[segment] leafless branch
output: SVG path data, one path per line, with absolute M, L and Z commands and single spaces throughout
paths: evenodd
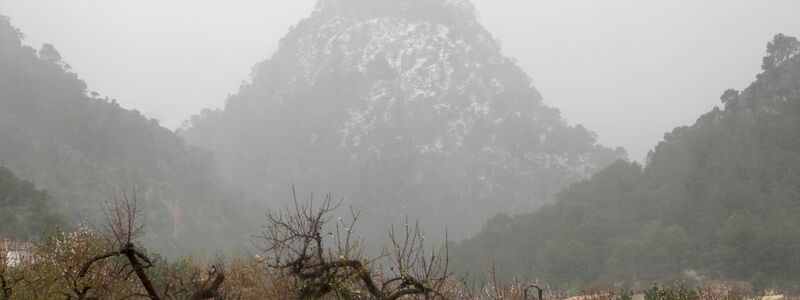
M 122 268 L 130 267 L 130 271 L 137 276 L 142 286 L 147 293 L 147 297 L 154 300 L 158 300 L 164 298 L 156 290 L 154 285 L 145 271 L 153 264 L 149 258 L 135 247 L 136 239 L 144 226 L 138 222 L 137 217 L 139 216 L 135 191 L 132 198 L 128 198 L 127 194 L 123 191 L 123 197 L 120 201 L 117 197 L 111 202 L 106 204 L 103 208 L 105 219 L 102 229 L 104 238 L 112 247 L 108 252 L 92 257 L 84 263 L 79 272 L 79 277 L 85 277 L 92 265 L 99 261 L 119 256 L 125 258 L 128 264 Z M 194 300 L 198 299 L 221 298 L 218 291 L 225 278 L 223 269 L 214 267 L 213 280 L 193 294 L 189 299 Z M 76 294 L 82 291 L 82 295 L 89 291 L 88 287 L 83 290 L 76 290 Z
M 297 292 L 298 298 L 318 298 L 330 293 L 342 295 L 355 285 L 376 299 L 396 299 L 410 295 L 422 295 L 428 297 L 444 297 L 442 291 L 449 276 L 448 269 L 447 243 L 442 251 L 433 250 L 429 255 L 425 250 L 423 234 L 418 224 L 407 225 L 399 235 L 393 228 L 388 232 L 392 245 L 377 257 L 370 260 L 364 256 L 360 240 L 353 239 L 353 230 L 360 213 L 351 208 L 351 222 L 345 222 L 340 218 L 331 226 L 332 214 L 343 201 L 334 202 L 327 195 L 318 207 L 314 207 L 313 196 L 307 204 L 300 204 L 292 188 L 294 206 L 280 213 L 268 212 L 263 232 L 259 237 L 263 243 L 259 246 L 262 262 L 275 276 L 270 277 L 285 280 L 275 284 Z M 392 277 L 385 277 L 382 272 L 376 272 L 372 269 L 377 261 L 388 257 L 392 269 Z M 333 247 L 326 246 L 325 240 L 331 238 Z M 332 230 L 323 235 L 325 229 Z

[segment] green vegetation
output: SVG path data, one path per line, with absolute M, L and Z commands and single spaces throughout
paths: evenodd
M 124 197 L 104 205 L 105 219 L 96 230 L 84 226 L 70 232 L 55 231 L 41 243 L 0 244 L 0 299 L 47 299 L 64 297 L 68 299 L 118 299 L 137 298 L 160 299 L 365 299 L 407 299 L 411 297 L 438 298 L 452 298 L 458 284 L 447 270 L 446 251 L 426 249 L 419 227 L 406 226 L 405 230 L 388 231 L 392 244 L 377 256 L 369 258 L 351 229 L 359 217 L 355 212 L 350 222 L 333 221 L 331 213 L 341 204 L 326 198 L 319 207 L 295 202 L 294 208 L 268 214 L 263 233 L 256 241 L 259 251 L 255 257 L 236 255 L 229 259 L 218 257 L 213 263 L 187 256 L 171 263 L 147 251 L 139 241 L 143 228 L 135 198 Z M 6 250 L 22 253 L 16 261 L 5 259 Z M 381 266 L 391 267 L 382 271 Z
M 624 280 L 628 284 L 644 284 L 658 280 L 672 280 L 685 277 L 684 272 L 693 270 L 703 278 L 750 281 L 759 287 L 773 284 L 796 289 L 800 267 L 800 161 L 800 58 L 800 46 L 794 38 L 778 35 L 769 45 L 764 72 L 743 92 L 730 90 L 723 93 L 724 110 L 716 109 L 700 117 L 694 125 L 678 128 L 667 134 L 649 155 L 645 166 L 620 160 L 588 180 L 573 185 L 558 194 L 555 202 L 535 213 L 514 216 L 500 215 L 489 220 L 478 235 L 453 247 L 455 265 L 481 275 L 489 264 L 495 263 L 500 277 L 539 278 L 549 283 L 578 285 L 590 283 L 611 284 Z
M 98 97 L 96 93 L 87 91 L 87 85 L 74 74 L 52 45 L 46 44 L 38 51 L 22 44 L 22 34 L 11 25 L 7 17 L 0 16 L 0 142 L 0 163 L 20 177 L 48 190 L 56 210 L 77 224 L 85 218 L 91 221 L 99 214 L 99 204 L 126 190 L 137 189 L 143 213 L 149 221 L 147 242 L 163 253 L 172 255 L 184 250 L 202 247 L 209 249 L 225 249 L 245 240 L 254 223 L 249 222 L 263 209 L 249 209 L 234 196 L 218 177 L 208 155 L 200 150 L 185 145 L 184 141 L 171 131 L 158 125 L 157 121 L 142 116 L 138 111 L 122 109 L 114 100 Z M 2 214 L 12 214 L 7 207 L 1 207 Z M 243 208 L 234 214 L 233 207 Z
M 104 208 L 106 218 L 97 229 L 82 226 L 73 231 L 54 230 L 39 243 L 0 244 L 0 254 L 8 251 L 24 252 L 16 262 L 0 259 L 0 299 L 126 299 L 130 298 L 167 299 L 384 299 L 564 299 L 570 294 L 556 288 L 546 287 L 542 290 L 535 284 L 517 281 L 493 284 L 474 288 L 448 270 L 447 248 L 428 248 L 419 227 L 409 224 L 403 228 L 389 229 L 390 244 L 377 256 L 369 256 L 364 252 L 361 241 L 352 229 L 358 220 L 358 213 L 354 211 L 348 220 L 332 219 L 333 213 L 342 202 L 334 202 L 328 197 L 318 205 L 295 203 L 294 208 L 268 213 L 263 232 L 255 241 L 258 246 L 257 255 L 218 256 L 213 259 L 189 255 L 170 261 L 148 251 L 139 241 L 142 226 L 134 198 L 127 197 L 108 203 Z M 643 292 L 646 300 L 745 299 L 744 294 L 734 289 L 691 289 L 681 283 L 671 287 L 654 285 Z M 618 293 L 604 289 L 586 289 L 574 294 L 583 300 L 630 300 L 635 295 L 633 291 L 623 289 Z
M 4 239 L 25 240 L 38 238 L 44 232 L 64 223 L 63 217 L 54 213 L 48 193 L 44 190 L 36 189 L 33 183 L 17 178 L 6 168 L 0 166 L 0 242 Z
M 4 242 L 0 251 L 0 293 L 6 298 L 121 298 L 146 295 L 150 299 L 216 297 L 267 299 L 293 294 L 298 298 L 397 299 L 413 294 L 422 297 L 512 299 L 525 297 L 534 278 L 551 284 L 547 298 L 563 298 L 556 289 L 593 285 L 641 288 L 655 282 L 751 281 L 757 289 L 768 287 L 800 291 L 800 111 L 800 41 L 778 34 L 768 45 L 762 73 L 745 91 L 726 90 L 720 98 L 724 106 L 701 116 L 694 125 L 674 129 L 650 152 L 645 165 L 621 160 L 557 193 L 554 202 L 531 214 L 494 216 L 474 238 L 428 251 L 419 226 L 389 231 L 388 246 L 372 259 L 366 252 L 385 237 L 374 234 L 407 213 L 438 225 L 457 223 L 460 232 L 490 212 L 532 207 L 565 186 L 625 154 L 598 145 L 593 134 L 581 126 L 569 127 L 556 110 L 545 106 L 527 76 L 509 59 L 501 57 L 499 47 L 475 20 L 471 6 L 463 6 L 455 16 L 437 11 L 458 2 L 411 1 L 409 8 L 387 7 L 364 0 L 334 1 L 292 30 L 272 59 L 258 65 L 251 81 L 220 110 L 195 118 L 184 136 L 216 152 L 226 178 L 245 190 L 242 196 L 232 192 L 215 170 L 211 154 L 185 144 L 180 137 L 147 118 L 89 90 L 50 43 L 38 50 L 22 45 L 22 34 L 0 15 L 0 161 L 0 238 L 37 240 L 36 244 Z M 248 241 L 261 207 L 237 198 L 277 197 L 293 179 L 306 186 L 336 191 L 364 208 L 369 240 L 351 239 L 352 224 L 331 217 L 337 205 L 328 198 L 318 208 L 297 203 L 284 213 L 268 213 L 256 256 L 239 255 L 209 263 L 186 256 L 171 263 L 146 248 L 172 257 L 192 251 L 226 249 Z M 443 47 L 453 44 L 451 34 L 461 44 L 447 49 L 465 55 L 440 55 L 438 49 L 411 59 L 453 78 L 447 89 L 383 99 L 418 87 L 409 72 L 389 54 L 343 55 L 367 48 L 375 31 L 386 31 L 409 40 L 431 37 Z M 723 295 L 682 284 L 667 288 L 654 285 L 645 291 L 645 300 L 742 299 L 741 293 Z M 492 266 L 491 283 L 472 290 L 448 266 L 480 278 Z M 365 29 L 318 41 L 320 25 L 343 23 L 346 30 Z M 66 224 L 97 224 L 95 216 L 107 217 L 99 230 L 83 226 L 41 238 L 40 232 Z M 393 17 L 384 22 L 362 22 L 374 16 L 418 16 L 414 24 Z M 592 292 L 597 297 L 631 299 L 632 293 L 622 288 L 622 293 Z M 133 199 L 103 201 L 134 187 Z M 463 44 L 473 45 L 480 53 L 460 53 Z M 31 255 L 8 259 L 9 250 Z M 145 235 L 135 218 L 148 220 Z M 318 48 L 322 45 L 337 45 L 337 53 Z M 304 60 L 309 53 L 325 63 Z M 353 19 L 338 18 L 347 9 Z M 423 84 L 440 88 L 441 81 Z

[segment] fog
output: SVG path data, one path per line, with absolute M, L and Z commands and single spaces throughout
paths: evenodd
M 642 160 L 663 134 L 678 126 L 691 124 L 699 115 L 719 104 L 718 97 L 724 89 L 746 86 L 760 68 L 765 44 L 775 33 L 800 34 L 800 2 L 792 0 L 700 1 L 687 0 L 673 1 L 574 1 L 474 0 L 480 20 L 501 43 L 505 54 L 517 60 L 543 95 L 545 103 L 559 109 L 570 124 L 582 124 L 595 133 L 603 145 L 625 147 L 631 159 Z M 315 0 L 269 1 L 231 1 L 17 0 L 2 0 L 0 12 L 11 17 L 14 24 L 24 30 L 26 43 L 37 47 L 43 43 L 53 43 L 62 56 L 89 85 L 89 89 L 119 101 L 126 108 L 136 108 L 170 128 L 177 128 L 190 116 L 205 108 L 221 108 L 227 95 L 236 93 L 241 82 L 247 79 L 254 64 L 270 57 L 289 28 L 311 13 Z
M 143 296 L 153 299 L 534 299 L 542 300 L 625 299 L 800 299 L 800 95 L 800 3 L 796 0 L 723 1 L 563 0 L 236 0 L 232 1 L 0 0 L 0 299 L 39 299 L 61 294 L 70 299 L 119 299 Z

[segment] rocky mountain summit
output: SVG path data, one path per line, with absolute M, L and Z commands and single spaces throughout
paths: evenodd
M 530 79 L 510 58 L 503 56 L 498 41 L 480 24 L 470 1 L 422 0 L 319 0 L 313 13 L 290 30 L 270 59 L 256 65 L 250 80 L 241 86 L 239 93 L 228 98 L 224 110 L 207 110 L 192 119 L 181 132 L 188 142 L 213 151 L 224 176 L 231 183 L 242 188 L 251 198 L 281 207 L 290 201 L 287 192 L 292 185 L 305 192 L 329 193 L 366 212 L 363 216 L 388 223 L 404 222 L 405 217 L 422 220 L 425 225 L 443 229 L 446 224 L 452 236 L 458 237 L 477 231 L 480 221 L 500 211 L 530 210 L 551 199 L 554 193 L 568 184 L 585 178 L 624 155 L 622 150 L 612 150 L 597 144 L 593 133 L 580 126 L 569 126 L 556 109 L 545 105 Z

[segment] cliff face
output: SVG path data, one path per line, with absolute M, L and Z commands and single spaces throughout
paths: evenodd
M 286 192 L 293 183 L 302 191 L 330 192 L 367 211 L 367 215 L 386 222 L 400 222 L 404 216 L 421 219 L 425 224 L 450 227 L 451 234 L 460 235 L 476 231 L 481 220 L 500 211 L 529 210 L 547 201 L 558 189 L 591 174 L 625 154 L 597 145 L 593 134 L 580 126 L 568 127 L 556 109 L 544 105 L 529 77 L 510 59 L 502 55 L 498 43 L 478 22 L 472 5 L 467 1 L 408 0 L 331 0 L 319 2 L 312 15 L 291 29 L 271 58 L 255 66 L 251 81 L 243 85 L 239 93 L 229 98 L 223 110 L 202 112 L 182 133 L 190 143 L 213 150 L 228 181 L 243 188 L 251 198 L 269 201 L 272 206 L 287 202 Z

